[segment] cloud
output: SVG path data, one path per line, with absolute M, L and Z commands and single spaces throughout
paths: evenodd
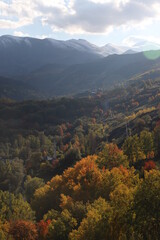
M 108 31 L 116 27 L 124 26 L 128 26 L 136 24 L 140 25 L 141 23 L 144 24 L 144 21 L 151 20 L 159 16 L 160 11 L 160 7 L 155 8 L 155 4 L 159 4 L 157 0 L 133 0 L 135 1 L 127 0 L 72 0 L 68 0 L 68 4 L 64 1 L 58 1 L 59 3 L 55 6 L 53 5 L 47 6 L 43 0 L 37 2 L 38 9 L 43 15 L 43 24 L 47 24 L 52 27 L 53 31 L 58 30 L 70 32 L 76 32 L 99 33 L 103 33 Z
M 0 8 L 1 12 L 0 17 L 0 28 L 3 29 L 17 29 L 17 28 L 32 24 L 34 20 L 38 15 L 38 13 L 35 8 L 36 5 L 35 5 L 34 1 L 29 0 L 25 1 L 21 0 L 4 1 L 0 0 Z
M 13 35 L 19 37 L 31 37 L 30 34 L 22 32 L 23 31 L 14 31 Z M 35 35 L 35 38 L 42 39 L 48 38 L 52 36 L 44 35 Z
M 15 36 L 22 37 L 28 37 L 31 36 L 27 33 L 26 33 L 19 31 L 14 31 L 13 35 Z
M 144 44 L 145 46 L 145 42 L 147 44 L 151 43 L 149 44 L 158 44 L 158 46 L 160 42 L 160 38 L 158 38 L 151 36 L 140 36 L 132 35 L 130 36 L 129 36 L 123 40 L 122 44 L 127 46 L 129 47 L 133 47 L 138 44 Z
M 45 39 L 50 37 L 51 38 L 53 37 L 49 35 L 36 35 L 35 37 L 39 39 Z
M 11 28 L 15 29 L 22 26 L 32 24 L 37 16 L 41 19 L 43 25 L 49 25 L 53 31 L 63 31 L 71 33 L 106 33 L 111 31 L 112 29 L 123 26 L 124 27 L 134 26 L 136 25 L 141 26 L 159 17 L 160 13 L 160 6 L 158 0 L 31 0 L 26 1 L 22 0 L 12 0 L 10 5 L 5 2 L 0 0 L 1 10 L 0 28 Z

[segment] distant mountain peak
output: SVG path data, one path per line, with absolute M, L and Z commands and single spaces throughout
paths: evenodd
M 160 48 L 160 44 L 145 40 L 141 40 L 139 41 L 133 45 L 132 50 L 136 50 L 134 51 L 140 52 L 150 50 L 159 50 Z

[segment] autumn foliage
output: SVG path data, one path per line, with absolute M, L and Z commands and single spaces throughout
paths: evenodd
M 142 110 L 142 103 L 145 99 L 130 97 L 127 101 L 128 95 L 127 91 L 122 103 L 116 98 L 121 99 L 121 91 L 118 90 L 117 95 L 106 103 L 106 111 L 102 106 L 106 99 L 95 98 L 100 102 L 92 107 L 88 98 L 89 105 L 85 111 L 85 106 L 82 107 L 81 99 L 72 101 L 63 98 L 59 107 L 53 102 L 58 100 L 48 101 L 51 110 L 41 113 L 41 102 L 38 108 L 38 115 L 34 113 L 36 105 L 21 105 L 13 111 L 14 115 L 9 115 L 4 109 L 0 110 L 2 116 L 6 117 L 2 120 L 0 116 L 0 123 L 10 125 L 7 119 L 19 115 L 24 107 L 24 112 L 19 119 L 22 128 L 25 119 L 24 135 L 17 134 L 16 121 L 12 123 L 15 127 L 11 141 L 8 140 L 12 132 L 8 132 L 7 139 L 0 144 L 0 240 L 113 240 L 160 240 L 160 164 L 160 124 L 156 108 L 151 105 L 156 97 L 146 97 L 150 104 L 150 108 Z M 141 90 L 137 89 L 133 90 L 135 94 Z M 137 111 L 133 111 L 132 116 L 132 109 L 138 107 Z M 127 114 L 121 111 L 123 109 L 127 110 Z M 14 107 L 9 104 L 8 109 Z M 32 114 L 29 113 L 31 107 Z M 75 102 L 75 105 L 69 104 Z M 0 138 L 3 139 L 4 134 Z
M 51 222 L 51 220 L 46 220 L 48 221 L 41 220 L 37 225 L 37 227 L 39 235 L 39 240 L 45 240 L 48 233 L 48 228 Z
M 147 161 L 149 162 L 145 162 L 144 169 L 144 170 L 149 171 L 156 168 L 156 165 L 154 161 Z
M 37 230 L 35 225 L 34 223 L 21 220 L 17 220 L 19 221 L 11 222 L 10 226 L 9 233 L 13 238 L 15 240 L 36 240 L 38 236 Z

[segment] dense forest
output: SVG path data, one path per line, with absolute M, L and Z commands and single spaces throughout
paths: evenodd
M 86 92 L 72 97 L 38 101 L 34 100 L 18 102 L 14 100 L 5 98 L 0 98 L 0 236 L 0 240 L 105 240 L 109 239 L 116 240 L 158 240 L 160 235 L 160 97 L 160 80 L 158 71 L 150 71 L 135 78 L 124 84 L 109 91 Z

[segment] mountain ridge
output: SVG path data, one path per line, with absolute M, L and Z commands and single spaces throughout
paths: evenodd
M 153 60 L 147 59 L 143 53 L 137 53 L 135 54 L 111 55 L 107 57 L 90 63 L 80 64 L 76 64 L 72 66 L 59 66 L 60 71 L 58 72 L 54 65 L 46 66 L 44 71 L 40 68 L 36 73 L 36 71 L 25 78 L 26 83 L 27 82 L 39 90 L 45 91 L 51 96 L 55 95 L 59 95 L 72 94 L 81 92 L 89 90 L 93 90 L 101 88 L 104 89 L 108 88 L 111 89 L 116 84 L 121 84 L 131 78 L 148 70 L 156 69 L 160 63 L 160 58 Z M 145 54 L 155 54 L 160 56 L 160 51 L 150 51 Z
M 151 70 L 160 65 L 160 51 L 156 50 L 142 53 L 137 53 L 131 49 L 126 50 L 126 47 L 120 47 L 109 43 L 102 47 L 98 47 L 83 39 L 72 39 L 65 41 L 50 39 L 38 39 L 26 37 L 0 36 L 0 76 L 8 77 L 12 79 L 16 79 L 26 84 L 26 89 L 28 89 L 28 85 L 39 94 L 39 92 L 48 97 L 58 96 L 71 94 L 77 94 L 86 91 L 93 91 L 96 89 L 111 89 L 115 85 L 120 84 L 129 79 L 148 70 Z M 142 46 L 144 42 L 140 42 L 138 46 Z M 8 84 L 7 89 L 11 90 Z M 158 57 L 154 61 L 154 57 Z M 14 82 L 16 87 L 17 86 L 16 82 Z M 104 55 L 108 55 L 105 58 Z M 3 83 L 2 90 L 4 85 Z

